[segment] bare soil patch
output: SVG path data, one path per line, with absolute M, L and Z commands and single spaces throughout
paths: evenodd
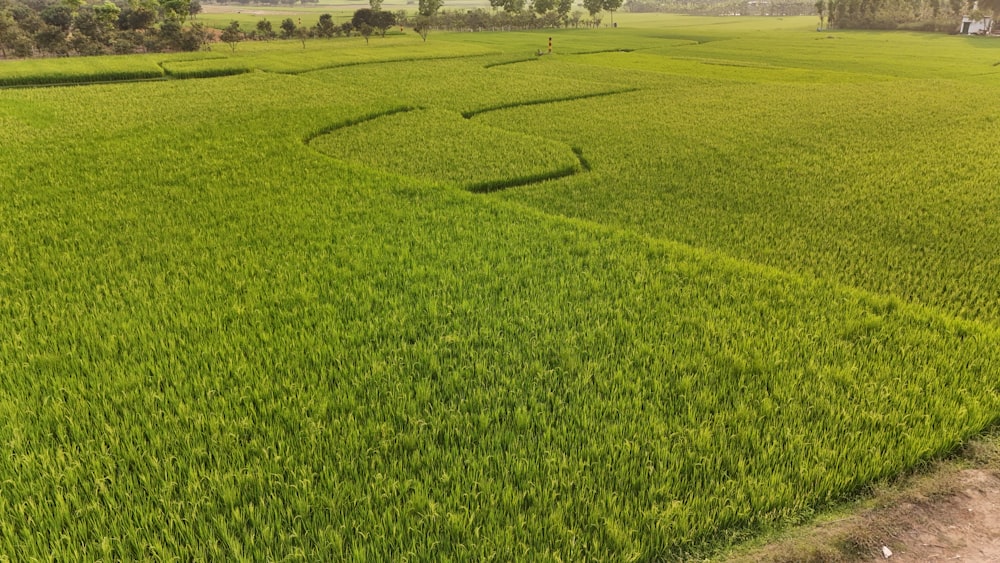
M 969 444 L 958 457 L 935 463 L 926 471 L 878 489 L 873 496 L 823 521 L 787 532 L 764 546 L 740 551 L 724 560 L 734 563 L 847 562 L 939 562 L 947 561 L 991 563 L 1000 562 L 1000 434 L 995 432 Z

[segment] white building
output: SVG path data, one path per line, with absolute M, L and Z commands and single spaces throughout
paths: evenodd
M 993 24 L 992 17 L 988 16 L 985 16 L 980 19 L 976 20 L 969 16 L 964 16 L 961 24 L 960 33 L 966 35 L 983 35 L 991 33 Z

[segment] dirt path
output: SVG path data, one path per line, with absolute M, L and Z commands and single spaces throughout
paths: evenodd
M 1000 563 L 1000 436 L 995 432 L 969 445 L 961 457 L 938 463 L 929 471 L 878 491 L 875 496 L 831 519 L 788 532 L 769 544 L 734 555 L 726 560 L 731 563 L 840 562 L 942 562 L 946 561 Z
M 1000 562 L 1000 478 L 996 473 L 981 469 L 968 469 L 957 473 L 947 492 L 928 498 L 913 498 L 887 508 L 882 512 L 877 511 L 864 521 L 869 526 L 867 547 L 875 549 L 877 554 L 872 560 L 884 560 L 880 544 L 887 545 L 894 553 L 889 559 L 900 562 L 956 561 L 969 562 Z

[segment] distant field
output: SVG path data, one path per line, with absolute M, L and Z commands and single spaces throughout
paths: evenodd
M 1000 419 L 1000 191 L 995 106 L 1000 41 L 908 33 L 816 32 L 814 18 L 695 18 L 619 14 L 617 29 L 418 35 L 259 43 L 195 54 L 0 62 L 0 86 L 152 78 L 151 82 L 0 90 L 0 411 L 0 433 L 10 452 L 0 460 L 0 554 L 14 558 L 101 559 L 508 560 L 671 560 L 709 557 L 762 532 L 803 521 L 871 486 L 945 454 Z M 551 35 L 555 54 L 535 57 Z
M 369 2 L 348 2 L 346 3 L 322 3 L 305 5 L 299 4 L 292 6 L 251 6 L 235 4 L 203 4 L 203 13 L 197 15 L 197 20 L 214 27 L 222 28 L 234 20 L 240 21 L 242 26 L 252 28 L 259 19 L 268 19 L 277 27 L 277 23 L 291 16 L 296 22 L 301 18 L 303 24 L 311 26 L 317 22 L 320 15 L 327 13 L 331 14 L 337 23 L 349 21 L 356 9 L 370 8 Z M 444 10 L 491 9 L 488 0 L 447 1 Z M 381 9 L 396 12 L 402 10 L 414 15 L 418 8 L 418 2 L 414 0 L 409 2 L 383 2 Z

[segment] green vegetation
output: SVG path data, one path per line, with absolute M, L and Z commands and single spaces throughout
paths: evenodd
M 456 113 L 439 110 L 399 112 L 343 127 L 338 127 L 311 140 L 311 146 L 326 154 L 347 160 L 357 161 L 370 168 L 388 170 L 405 175 L 431 180 L 445 180 L 476 192 L 489 191 L 569 175 L 579 170 L 579 162 L 570 147 L 551 141 L 482 126 L 468 121 Z
M 55 59 L 11 61 L 5 62 L 0 67 L 0 86 L 28 85 L 133 80 L 163 78 L 163 71 L 151 57 L 101 57 L 84 59 Z
M 0 436 L 9 452 L 0 459 L 0 554 L 21 558 L 89 559 L 524 560 L 670 560 L 709 555 L 763 531 L 797 522 L 870 486 L 947 453 L 1000 418 L 1000 288 L 997 138 L 990 116 L 1000 48 L 965 38 L 872 33 L 816 34 L 812 18 L 723 20 L 617 15 L 618 29 L 404 36 L 345 41 L 245 43 L 188 60 L 153 55 L 119 59 L 140 69 L 158 63 L 173 77 L 229 68 L 259 71 L 208 79 L 0 90 L 0 410 Z M 534 57 L 552 35 L 555 55 Z

